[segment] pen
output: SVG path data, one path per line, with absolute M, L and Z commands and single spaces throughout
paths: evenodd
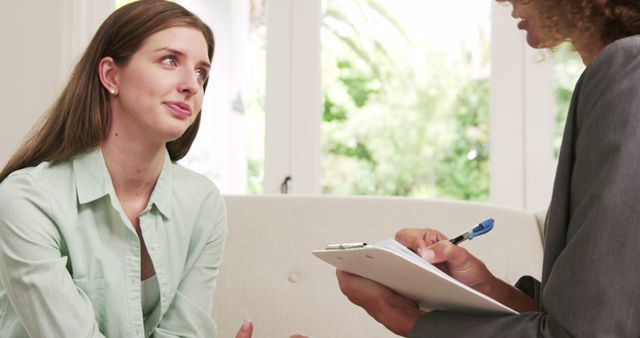
M 450 240 L 450 242 L 456 245 L 460 243 L 465 240 L 469 239 L 470 240 L 477 236 L 484 234 L 488 232 L 493 228 L 494 222 L 493 218 L 488 218 L 477 225 L 470 230 Z
M 366 247 L 367 243 L 344 243 L 342 244 L 333 244 L 329 245 L 324 249 L 329 250 L 337 250 L 350 249 Z

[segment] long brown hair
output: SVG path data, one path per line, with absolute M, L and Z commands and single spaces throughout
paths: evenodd
M 99 28 L 80 60 L 76 65 L 66 86 L 60 95 L 27 139 L 14 154 L 0 174 L 0 183 L 14 170 L 37 165 L 44 161 L 54 161 L 67 159 L 97 146 L 107 137 L 111 122 L 111 110 L 109 92 L 102 86 L 97 72 L 99 63 L 102 58 L 108 56 L 112 57 L 118 65 L 125 65 L 147 37 L 164 29 L 176 26 L 187 26 L 195 28 L 202 32 L 207 43 L 209 60 L 213 57 L 214 41 L 212 30 L 195 15 L 177 4 L 163 0 L 141 0 L 124 6 L 112 13 Z M 177 139 L 166 144 L 171 160 L 176 161 L 184 157 L 190 148 L 197 134 L 200 122 L 200 113 L 192 125 Z

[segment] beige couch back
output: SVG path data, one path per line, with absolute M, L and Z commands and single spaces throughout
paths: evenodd
M 253 338 L 273 338 L 288 337 L 291 333 L 300 332 L 316 338 L 360 338 L 397 337 L 372 319 L 361 309 L 351 304 L 340 292 L 336 282 L 334 268 L 311 255 L 311 250 L 324 248 L 327 244 L 346 242 L 363 242 L 374 243 L 391 237 L 402 227 L 435 227 L 449 236 L 455 236 L 488 217 L 495 218 L 495 227 L 489 234 L 461 244 L 485 261 L 492 272 L 512 283 L 521 275 L 528 274 L 538 277 L 541 271 L 542 247 L 539 225 L 533 213 L 478 203 L 387 197 L 341 197 L 267 196 L 226 196 L 229 232 L 225 253 L 214 301 L 214 317 L 218 325 L 218 338 L 232 338 L 244 319 L 249 317 L 256 324 Z

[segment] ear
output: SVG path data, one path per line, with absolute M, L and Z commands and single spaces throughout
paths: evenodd
M 118 95 L 118 66 L 115 62 L 112 57 L 105 57 L 100 60 L 98 67 L 98 73 L 101 82 L 105 89 L 112 95 Z

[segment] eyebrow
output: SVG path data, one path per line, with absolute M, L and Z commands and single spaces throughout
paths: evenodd
M 183 56 L 186 54 L 183 52 L 172 48 L 166 47 L 155 49 L 154 52 L 163 51 L 167 51 L 173 54 L 175 54 L 179 56 Z M 197 64 L 200 66 L 203 66 L 209 68 L 210 70 L 211 66 L 210 63 L 207 61 L 201 61 Z

